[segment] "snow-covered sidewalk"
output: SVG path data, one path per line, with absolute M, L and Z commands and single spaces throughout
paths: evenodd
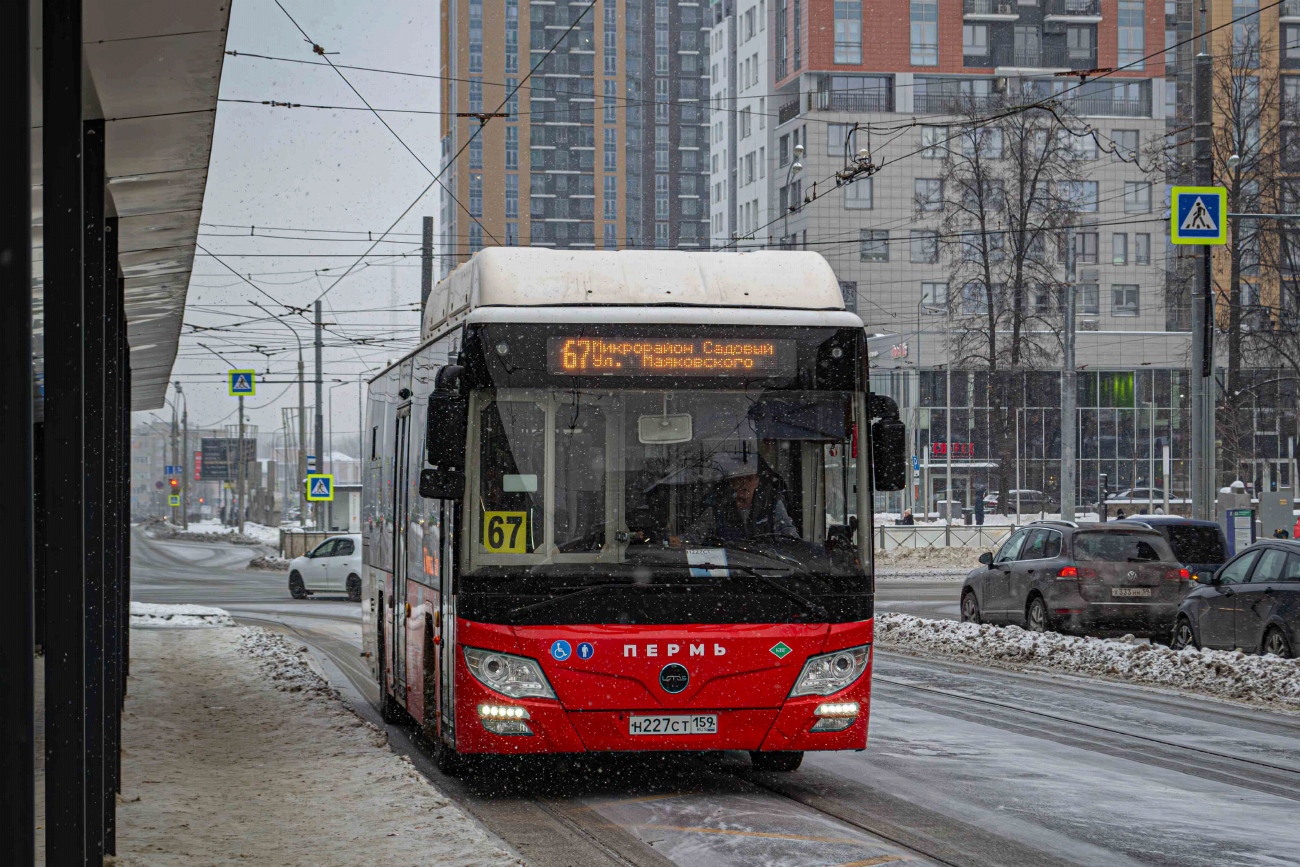
M 1178 652 L 1163 646 L 1122 640 L 1068 636 L 1057 633 L 1035 633 L 1013 626 L 1004 627 L 919 618 L 903 614 L 878 614 L 875 621 L 875 638 L 879 649 L 945 657 L 966 662 L 1022 670 L 1034 670 L 1153 686 L 1280 710 L 1300 711 L 1300 661 L 1232 652 L 1188 649 Z
M 161 629 L 132 629 L 132 669 L 123 730 L 123 791 L 118 812 L 118 865 L 459 865 L 513 865 L 519 863 L 386 745 L 386 736 L 353 714 L 305 663 L 304 648 L 257 628 Z

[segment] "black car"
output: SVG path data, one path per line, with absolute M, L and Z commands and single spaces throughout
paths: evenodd
M 1172 646 L 1178 649 L 1190 646 L 1218 649 L 1240 649 L 1291 658 L 1300 644 L 1300 542 L 1271 539 L 1254 544 L 1230 560 L 1211 577 L 1201 577 L 1179 608 L 1172 638 Z
M 1116 522 L 1083 525 L 1064 521 L 1039 521 L 1013 532 L 994 555 L 981 554 L 981 566 L 966 576 L 961 597 L 962 621 L 1017 624 L 1034 631 L 1060 630 L 1099 635 L 1132 633 L 1167 641 L 1178 605 L 1193 585 L 1162 534 L 1138 523 Z
M 1176 557 L 1191 573 L 1194 578 L 1198 576 L 1210 577 L 1227 559 L 1227 541 L 1222 527 L 1216 522 L 1164 515 L 1130 516 L 1124 520 L 1131 523 L 1140 523 L 1150 526 L 1165 536 Z

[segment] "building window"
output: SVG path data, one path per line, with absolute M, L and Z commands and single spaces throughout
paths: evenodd
M 505 73 L 518 73 L 518 0 L 506 0 L 505 4 L 506 26 L 505 40 L 506 44 L 505 63 Z
M 962 313 L 968 315 L 985 315 L 988 311 L 988 298 L 985 283 L 977 281 L 971 281 L 962 286 Z
M 1070 27 L 1066 29 L 1067 43 L 1067 55 L 1069 59 L 1085 60 L 1092 58 L 1094 51 L 1094 29 L 1090 27 Z
M 1124 185 L 1124 207 L 1126 213 L 1145 213 L 1151 210 L 1151 186 L 1149 182 L 1142 182 L 1126 181 Z
M 797 72 L 801 69 L 802 57 L 802 25 L 801 0 L 794 0 L 793 5 L 793 69 Z
M 618 179 L 616 175 L 606 175 L 603 182 L 604 184 L 603 211 L 605 219 L 615 219 L 617 216 L 617 195 Z
M 518 135 L 519 131 L 517 126 L 512 124 L 505 127 L 505 168 L 510 169 L 518 168 Z
M 1284 26 L 1282 31 L 1283 35 L 1283 48 L 1284 56 L 1288 59 L 1300 59 L 1300 26 Z
M 603 246 L 607 250 L 612 250 L 617 249 L 617 239 L 616 224 L 612 223 L 605 223 L 604 228 Z
M 938 64 L 938 34 L 937 30 L 938 6 L 937 0 L 911 0 L 910 7 L 911 28 L 910 33 L 910 63 L 916 66 L 933 66 Z
M 1233 0 L 1232 8 L 1233 28 L 1233 42 L 1232 51 L 1235 56 L 1231 62 L 1234 67 L 1259 67 L 1260 33 L 1258 13 L 1260 9 L 1259 0 Z
M 482 81 L 478 78 L 471 78 L 468 84 L 468 95 L 469 111 L 478 113 L 483 111 L 482 92 Z
M 655 216 L 659 219 L 666 219 L 670 216 L 669 203 L 669 176 L 661 174 L 655 176 Z
M 470 168 L 479 169 L 483 169 L 483 142 L 481 136 L 476 136 L 469 141 L 469 152 Z
M 983 57 L 989 54 L 988 42 L 988 26 L 984 24 L 964 24 L 963 29 L 963 55 L 969 57 Z
M 914 180 L 914 204 L 917 209 L 923 211 L 938 211 L 943 209 L 943 179 L 935 179 L 919 178 Z
M 778 81 L 785 78 L 788 73 L 788 57 L 789 53 L 788 36 L 788 13 L 787 0 L 776 0 L 774 28 L 774 42 L 776 54 L 775 61 L 775 77 Z
M 483 177 L 482 173 L 476 172 L 471 172 L 469 176 L 469 211 L 471 216 L 476 217 L 482 217 L 482 181 Z
M 921 304 L 924 309 L 932 311 L 945 309 L 947 304 L 947 282 L 921 282 Z
M 1080 232 L 1075 235 L 1076 259 L 1075 264 L 1098 264 L 1098 247 L 1099 235 L 1094 232 Z
M 518 200 L 519 196 L 518 183 L 519 178 L 517 174 L 510 173 L 505 174 L 505 216 L 508 218 L 517 218 L 519 215 Z
M 849 209 L 871 209 L 873 205 L 873 178 L 860 178 L 845 186 L 845 207 Z
M 1144 0 L 1119 0 L 1117 21 L 1118 35 L 1118 60 L 1121 70 L 1140 70 L 1144 68 L 1145 43 L 1144 39 L 1145 19 Z
M 604 7 L 604 74 L 613 75 L 617 73 L 617 20 L 618 6 L 614 3 L 606 3 Z M 517 0 L 508 0 L 508 2 L 517 2 Z
M 1063 183 L 1060 192 L 1062 197 L 1074 211 L 1092 213 L 1098 211 L 1098 181 L 1071 181 Z
M 483 22 L 482 17 L 483 9 L 482 0 L 468 0 L 469 50 L 469 71 L 482 73 L 483 69 Z
M 1151 265 L 1151 238 L 1150 234 L 1144 233 L 1139 233 L 1134 235 L 1134 252 L 1133 256 L 1135 265 Z
M 474 224 L 469 227 L 469 250 L 470 254 L 476 253 L 483 249 L 483 229 L 479 224 Z
M 659 248 L 664 248 L 668 247 L 670 242 L 669 222 L 655 222 L 655 246 Z
M 617 80 L 604 80 L 603 120 L 607 124 L 616 123 L 617 97 Z
M 607 171 L 614 171 L 617 167 L 617 128 L 604 128 L 604 169 Z
M 834 7 L 835 20 L 834 25 L 835 38 L 834 45 L 834 64 L 861 64 L 861 27 L 862 19 L 861 0 L 835 0 Z
M 1076 301 L 1080 315 L 1099 315 L 1099 288 L 1097 284 L 1078 284 Z
M 938 232 L 931 230 L 915 230 L 910 230 L 910 261 L 914 264 L 933 264 L 938 262 Z
M 505 88 L 508 95 L 505 110 L 510 117 L 518 117 L 518 79 L 508 76 L 505 80 Z
M 979 156 L 988 159 L 998 159 L 1002 157 L 1003 149 L 1003 135 L 1001 129 L 985 127 L 969 128 L 961 132 L 962 150 L 963 155 L 969 159 Z
M 787 134 L 780 137 L 778 143 L 779 167 L 785 167 L 790 159 L 790 136 Z
M 1128 238 L 1127 233 L 1112 233 L 1112 265 L 1123 266 L 1128 264 Z
M 921 126 L 921 157 L 927 159 L 945 159 L 948 154 L 948 145 L 947 141 L 949 136 L 948 127 L 944 126 Z
M 669 171 L 669 145 L 665 134 L 664 138 L 656 138 L 655 149 L 655 171 Z
M 1137 158 L 1139 145 L 1139 134 L 1137 130 L 1112 130 L 1112 138 L 1116 145 L 1115 160 L 1132 161 Z
M 1112 289 L 1112 315 L 1130 317 L 1139 315 L 1139 286 L 1135 284 L 1113 284 Z
M 881 262 L 888 261 L 888 248 L 889 234 L 888 230 L 860 230 L 860 260 L 866 262 Z
M 857 311 L 858 294 L 857 281 L 839 281 L 843 300 L 846 310 L 853 311 Z
M 856 153 L 856 135 L 855 124 L 833 124 L 827 124 L 827 155 L 843 159 L 846 152 L 851 156 Z

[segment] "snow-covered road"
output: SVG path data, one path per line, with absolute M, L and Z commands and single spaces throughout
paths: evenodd
M 561 773 L 530 766 L 468 784 L 440 777 L 428 761 L 427 748 L 407 733 L 390 728 L 391 742 L 444 790 L 534 864 L 703 864 L 826 865 L 907 861 L 961 865 L 1293 865 L 1300 842 L 1300 718 L 1166 694 L 1149 689 L 997 670 L 943 659 L 907 657 L 877 650 L 870 745 L 864 753 L 811 754 L 795 774 L 754 775 L 746 757 L 603 758 Z M 237 617 L 278 624 L 318 650 L 324 670 L 344 690 L 372 702 L 375 690 L 359 660 L 357 607 L 338 600 L 289 600 L 281 574 L 246 573 L 217 546 L 209 559 L 167 556 L 167 543 L 136 542 L 136 599 L 221 605 Z M 944 604 L 936 585 L 932 605 Z

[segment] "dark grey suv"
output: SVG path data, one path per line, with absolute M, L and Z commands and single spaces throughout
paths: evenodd
M 1300 543 L 1288 540 L 1266 540 L 1253 545 L 1229 561 L 1212 576 L 1202 576 L 1180 607 L 1173 633 L 1173 646 L 1178 649 L 1189 646 L 1229 649 L 1239 648 L 1251 652 L 1270 653 L 1289 659 L 1300 645 Z
M 1188 571 L 1181 566 L 1163 535 L 1148 527 L 1115 522 L 1082 525 L 1061 521 L 1036 522 L 1013 532 L 994 555 L 982 554 L 980 567 L 969 573 L 962 587 L 961 621 L 1016 624 L 1034 631 L 1061 630 L 1097 635 L 1130 633 L 1168 642 L 1178 605 L 1193 585 Z

